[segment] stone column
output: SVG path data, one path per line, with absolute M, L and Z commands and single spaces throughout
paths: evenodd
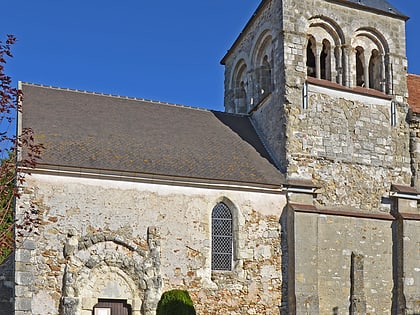
M 351 56 L 354 56 L 353 50 L 352 50 L 351 46 L 345 45 L 342 46 L 343 56 L 343 62 L 344 62 L 342 66 L 343 70 L 343 85 L 350 87 L 352 86 L 352 74 L 356 72 L 353 70 L 354 62 L 351 62 Z
M 387 82 L 386 75 L 385 61 L 384 54 L 382 54 L 380 55 L 381 69 L 381 87 L 380 87 L 382 92 L 385 93 L 386 93 L 386 86 Z
M 316 77 L 317 79 L 321 79 L 321 62 L 320 57 L 322 49 L 322 43 L 316 43 L 315 51 L 314 51 L 316 66 Z
M 339 84 L 343 85 L 343 74 L 342 55 L 342 50 L 341 46 L 336 46 L 336 48 L 334 50 L 334 58 L 331 59 L 335 60 L 336 78 L 336 82 Z
M 365 88 L 370 88 L 369 68 L 369 66 L 370 56 L 367 56 L 366 52 L 363 53 L 364 61 L 364 74 Z

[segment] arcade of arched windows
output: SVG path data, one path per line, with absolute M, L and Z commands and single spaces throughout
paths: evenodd
M 317 38 L 312 34 L 308 35 L 306 50 L 306 68 L 307 76 L 330 81 L 349 87 L 356 86 L 380 91 L 384 93 L 390 94 L 392 90 L 390 84 L 390 67 L 386 62 L 389 58 L 389 54 L 386 43 L 378 36 L 372 34 L 372 32 L 358 31 L 352 41 L 351 45 L 337 44 L 337 42 L 332 42 L 331 37 L 327 38 Z M 313 32 L 318 35 L 322 32 Z
M 247 113 L 253 109 L 271 93 L 273 89 L 272 48 L 271 44 L 272 40 L 271 36 L 268 31 L 263 32 L 256 44 L 251 60 L 248 61 L 249 67 L 244 58 L 240 59 L 237 63 L 233 73 L 231 84 L 233 91 L 233 103 L 234 107 L 233 111 L 237 113 Z

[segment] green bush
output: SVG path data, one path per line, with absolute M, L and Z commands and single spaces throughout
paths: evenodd
M 164 292 L 158 304 L 157 309 L 156 315 L 196 315 L 196 312 L 194 308 L 193 303 L 188 292 L 183 290 L 169 290 L 171 291 Z

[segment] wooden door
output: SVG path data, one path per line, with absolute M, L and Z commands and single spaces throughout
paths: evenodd
M 122 300 L 115 300 L 99 299 L 98 303 L 95 306 L 93 311 L 93 315 L 131 315 L 131 306 L 124 301 Z

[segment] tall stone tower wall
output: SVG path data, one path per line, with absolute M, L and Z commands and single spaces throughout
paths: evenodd
M 275 158 L 281 171 L 285 172 L 289 178 L 309 179 L 322 188 L 319 192 L 318 203 L 323 206 L 334 207 L 344 206 L 371 211 L 389 211 L 389 204 L 380 204 L 389 192 L 392 183 L 409 185 L 412 180 L 409 147 L 409 126 L 405 120 L 408 113 L 406 75 L 405 21 L 403 17 L 373 10 L 340 1 L 313 0 L 309 1 L 273 0 L 263 2 L 222 62 L 225 66 L 225 111 L 251 115 L 256 127 Z M 264 56 L 268 59 L 269 72 L 264 67 Z
M 284 222 L 287 231 L 284 235 L 287 287 L 282 298 L 282 314 L 370 314 L 405 314 L 416 314 L 419 299 L 418 252 L 412 248 L 418 245 L 418 193 L 412 186 L 415 175 L 414 141 L 410 133 L 406 78 L 405 17 L 390 11 L 383 11 L 364 5 L 365 1 L 361 4 L 342 0 L 264 0 L 222 62 L 225 66 L 225 111 L 246 114 L 250 116 L 266 145 L 289 180 L 310 180 L 317 188 L 315 194 L 309 196 L 293 192 L 288 194 L 289 205 Z M 269 89 L 264 89 L 266 82 L 270 82 Z M 261 61 L 267 55 L 268 64 Z
M 255 15 L 249 22 L 246 27 L 222 61 L 225 66 L 225 108 L 227 112 L 247 114 L 252 115 L 252 119 L 270 151 L 277 161 L 279 168 L 284 172 L 287 164 L 285 146 L 286 136 L 285 132 L 286 118 L 282 99 L 285 93 L 285 78 L 284 74 L 285 66 L 284 58 L 282 24 L 283 14 L 281 2 L 277 1 L 263 1 Z M 266 66 L 270 67 L 267 72 Z
M 321 205 L 351 207 L 370 211 L 385 210 L 380 200 L 388 193 L 392 183 L 410 184 L 411 178 L 409 147 L 409 127 L 406 121 L 408 106 L 406 102 L 407 90 L 406 83 L 405 24 L 403 19 L 327 1 L 296 1 L 284 0 L 283 5 L 284 12 L 295 12 L 284 16 L 284 33 L 285 49 L 284 53 L 286 86 L 284 103 L 287 119 L 286 133 L 287 143 L 288 176 L 313 179 L 316 184 L 322 187 L 318 201 Z M 322 65 L 314 65 L 320 70 L 329 71 L 329 76 L 318 72 L 313 80 L 309 80 L 309 41 L 313 41 L 311 52 L 321 57 L 327 43 L 331 46 L 329 52 L 330 69 L 322 69 Z M 365 75 L 370 71 L 373 50 L 380 54 L 381 64 L 379 77 Z M 365 61 L 363 74 L 358 75 L 357 56 Z M 357 80 L 364 75 L 365 82 L 370 77 L 370 89 Z M 364 48 L 363 59 L 357 52 Z

